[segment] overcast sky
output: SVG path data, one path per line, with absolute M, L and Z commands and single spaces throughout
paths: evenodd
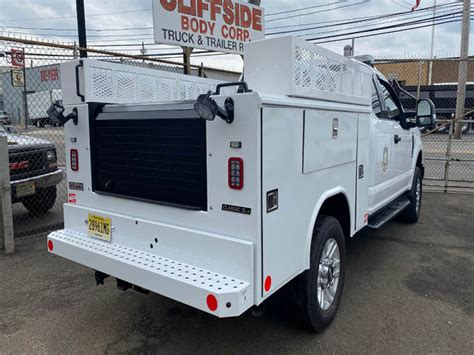
M 34 37 L 70 42 L 74 41 L 75 32 L 63 29 L 75 29 L 75 0 L 24 0 L 20 1 L 0 0 L 0 29 L 9 32 L 39 34 Z M 324 5 L 318 8 L 301 12 L 292 12 L 291 16 L 302 14 L 306 15 L 275 21 L 267 22 L 267 33 L 274 32 L 279 28 L 294 25 L 311 23 L 314 27 L 323 22 L 338 20 L 350 20 L 354 18 L 379 15 L 408 11 L 415 0 L 342 0 L 339 4 L 329 5 L 338 0 L 261 0 L 267 14 L 284 11 L 290 11 L 311 6 Z M 136 28 L 144 28 L 152 26 L 151 0 L 86 0 L 87 29 Z M 388 34 L 356 40 L 356 54 L 371 54 L 378 58 L 405 58 L 428 57 L 430 52 L 431 28 L 425 28 L 405 32 Z M 113 32 L 89 32 L 89 44 L 101 44 L 140 43 L 143 39 L 144 43 L 152 43 L 152 30 L 142 29 Z M 439 57 L 459 55 L 461 22 L 436 26 L 435 55 Z M 241 61 L 239 56 L 195 57 L 194 62 L 209 64 L 222 67 L 239 68 Z M 322 45 L 342 54 L 342 48 L 351 41 L 343 41 Z M 298 34 L 319 36 L 321 32 L 326 32 L 331 29 L 314 30 Z M 347 30 L 366 29 L 360 24 L 347 25 Z M 422 0 L 421 8 L 432 6 L 435 0 Z M 136 10 L 138 11 L 126 14 L 104 15 L 100 14 Z M 438 0 L 438 5 L 453 3 L 458 0 Z M 470 53 L 474 53 L 474 36 L 471 36 Z M 370 27 L 394 23 L 385 21 L 376 23 Z M 268 16 L 267 20 L 284 17 L 284 15 Z M 124 39 L 123 35 L 134 35 L 125 38 L 125 42 L 118 42 Z M 58 31 L 39 30 L 54 28 Z M 413 16 L 422 16 L 421 12 Z M 149 53 L 153 53 L 150 47 Z

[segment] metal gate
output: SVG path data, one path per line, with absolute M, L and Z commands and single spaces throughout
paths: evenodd
M 446 192 L 474 189 L 474 120 L 468 115 L 469 120 L 461 119 L 462 120 L 439 121 L 440 125 L 434 130 L 423 135 L 425 171 L 425 185 L 430 188 L 441 189 Z M 456 122 L 462 125 L 464 133 L 461 139 L 455 139 L 454 128 Z

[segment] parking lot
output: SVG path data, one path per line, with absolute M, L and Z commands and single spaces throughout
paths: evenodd
M 474 201 L 474 195 L 456 195 L 427 193 L 421 221 L 417 226 L 393 223 L 378 232 L 364 232 L 348 243 L 348 273 L 342 306 L 335 322 L 324 334 L 315 335 L 301 330 L 281 311 L 289 307 L 283 296 L 271 302 L 264 316 L 257 319 L 248 313 L 239 318 L 220 320 L 157 295 L 146 295 L 130 292 L 124 293 L 116 289 L 113 280 L 108 279 L 105 286 L 95 287 L 93 271 L 46 253 L 46 236 L 19 239 L 17 254 L 7 257 L 0 254 L 0 283 L 3 291 L 0 300 L 0 353 L 225 353 L 433 353 L 471 353 L 474 348 Z

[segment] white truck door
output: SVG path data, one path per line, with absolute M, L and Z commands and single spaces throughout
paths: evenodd
M 406 134 L 398 121 L 398 116 L 401 108 L 397 106 L 390 93 L 381 83 L 378 77 L 374 75 L 374 82 L 372 102 L 373 113 L 371 115 L 370 134 L 371 132 L 370 154 L 371 178 L 369 192 L 369 212 L 372 213 L 384 206 L 399 194 L 404 189 L 404 182 L 401 176 L 403 166 L 402 157 L 406 158 L 410 157 L 402 152 L 408 147 L 400 143 L 409 141 L 404 135 Z
M 383 102 L 385 106 L 385 113 L 392 122 L 394 131 L 393 140 L 393 167 L 395 176 L 400 178 L 400 183 L 395 185 L 400 185 L 400 189 L 403 190 L 410 181 L 410 177 L 411 161 L 413 145 L 413 137 L 410 129 L 404 129 L 400 123 L 400 119 L 405 119 L 402 116 L 402 106 L 395 93 L 389 83 L 384 80 L 380 79 L 380 85 Z

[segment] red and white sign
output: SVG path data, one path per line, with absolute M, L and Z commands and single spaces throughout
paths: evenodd
M 168 44 L 236 54 L 244 54 L 244 43 L 265 38 L 264 9 L 258 6 L 237 0 L 153 0 L 155 43 Z
M 59 80 L 59 71 L 57 67 L 54 67 L 50 68 L 44 69 L 40 71 L 40 77 L 41 81 L 55 81 Z
M 11 55 L 12 61 L 11 59 L 12 66 L 17 67 L 24 67 L 25 65 L 25 60 L 24 51 L 22 50 L 15 49 L 11 49 Z

